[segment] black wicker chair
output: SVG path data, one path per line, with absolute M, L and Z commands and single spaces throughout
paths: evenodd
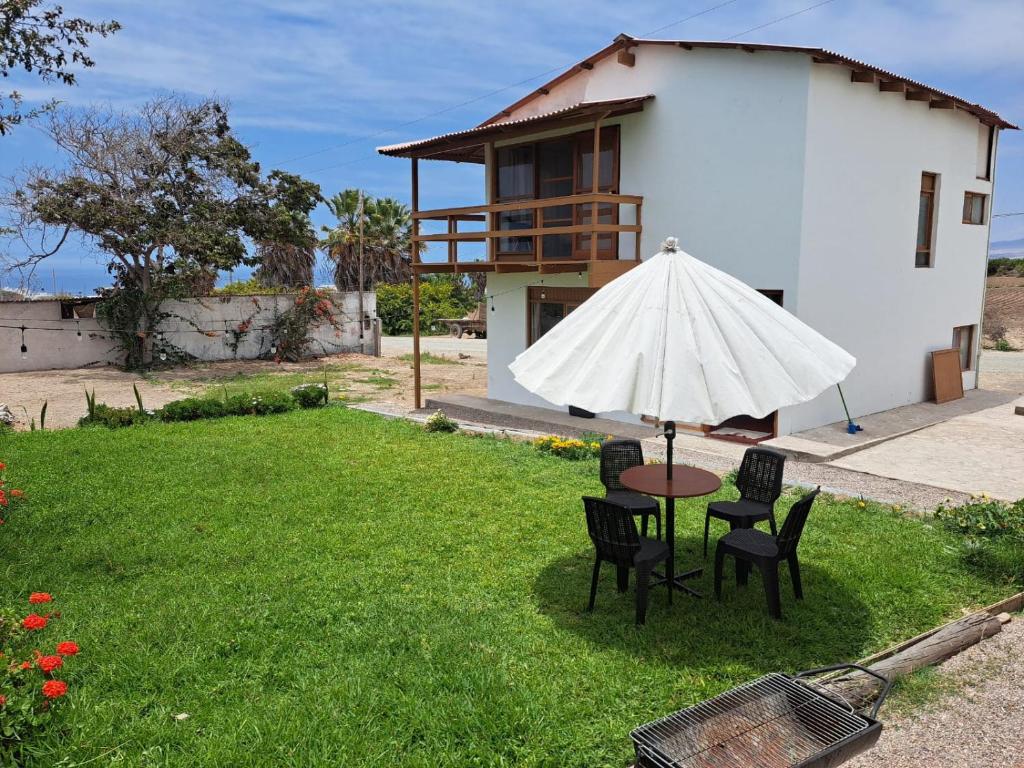
M 808 516 L 815 498 L 820 491 L 820 487 L 796 502 L 790 510 L 779 534 L 774 536 L 753 528 L 735 529 L 718 540 L 715 556 L 714 586 L 716 598 L 721 599 L 721 588 L 724 558 L 731 554 L 736 560 L 737 585 L 743 586 L 747 583 L 750 565 L 758 566 L 764 582 L 769 612 L 773 618 L 781 618 L 778 566 L 784 560 L 788 562 L 796 599 L 802 599 L 803 595 L 797 552 L 797 548 Z
M 641 516 L 641 536 L 648 536 L 648 518 L 653 517 L 656 524 L 656 539 L 662 540 L 660 507 L 657 500 L 649 496 L 629 490 L 620 481 L 620 474 L 630 468 L 643 465 L 644 461 L 640 441 L 633 439 L 614 439 L 602 444 L 600 462 L 600 479 L 606 490 L 605 498 L 630 509 L 632 514 Z
M 785 455 L 765 448 L 751 448 L 746 450 L 735 483 L 742 497 L 737 501 L 719 501 L 710 503 L 707 508 L 704 537 L 704 557 L 707 558 L 710 519 L 714 517 L 729 522 L 731 531 L 740 528 L 752 528 L 756 522 L 768 520 L 772 535 L 778 533 L 774 516 L 774 505 L 782 490 Z
M 595 547 L 595 556 L 588 610 L 594 609 L 601 562 L 608 562 L 616 566 L 618 588 L 621 593 L 627 591 L 629 569 L 636 569 L 636 625 L 645 624 L 650 578 L 654 566 L 668 557 L 669 549 L 666 543 L 638 535 L 632 509 L 608 500 L 594 497 L 583 497 L 587 523 L 588 533 Z

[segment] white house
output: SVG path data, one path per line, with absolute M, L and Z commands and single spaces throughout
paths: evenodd
M 975 388 L 995 154 L 1000 129 L 1016 128 L 988 109 L 904 77 L 823 49 L 759 44 L 637 39 L 625 35 L 473 129 L 378 149 L 382 154 L 412 158 L 414 216 L 418 227 L 428 220 L 446 224 L 440 234 L 416 234 L 417 242 L 448 242 L 447 261 L 427 261 L 416 255 L 415 272 L 487 272 L 489 397 L 522 404 L 548 405 L 516 385 L 506 366 L 523 350 L 596 289 L 653 253 L 668 234 L 678 237 L 684 249 L 770 295 L 798 317 L 855 355 L 859 363 L 843 387 L 855 416 L 930 399 L 930 350 L 960 347 L 965 388 Z M 486 204 L 433 211 L 417 211 L 419 158 L 484 163 Z M 836 390 L 743 428 L 780 435 L 839 420 L 843 415 Z M 459 253 L 459 242 L 486 242 L 486 259 L 474 261 Z

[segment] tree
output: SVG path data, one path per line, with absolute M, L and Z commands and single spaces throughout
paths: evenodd
M 410 279 L 409 253 L 411 234 L 411 213 L 407 207 L 393 198 L 374 198 L 364 195 L 363 212 L 364 290 L 370 290 L 378 282 L 399 283 Z M 359 190 L 347 189 L 324 202 L 338 221 L 335 227 L 323 227 L 326 236 L 320 244 L 334 264 L 334 281 L 339 290 L 357 290 L 359 281 L 359 232 L 360 218 L 358 208 Z
M 74 113 L 54 112 L 45 131 L 67 155 L 68 165 L 60 170 L 32 169 L 7 197 L 19 233 L 32 226 L 56 227 L 58 240 L 55 246 L 38 248 L 27 256 L 10 262 L 14 268 L 37 264 L 57 251 L 72 232 L 84 237 L 108 257 L 108 269 L 115 277 L 115 292 L 107 297 L 108 325 L 120 335 L 130 367 L 144 366 L 151 360 L 151 331 L 159 319 L 159 302 L 191 282 L 257 259 L 248 254 L 246 240 L 309 248 L 312 243 L 308 215 L 319 199 L 319 186 L 276 170 L 265 178 L 247 148 L 232 135 L 225 108 L 214 99 L 194 103 L 173 95 L 147 102 L 137 115 L 98 109 Z
M 293 289 L 312 285 L 316 250 L 318 240 L 310 219 L 310 213 L 322 199 L 317 185 L 292 174 L 276 172 L 272 175 L 277 185 L 277 195 L 271 206 L 270 215 L 270 231 L 256 243 L 259 266 L 256 272 L 257 282 L 269 287 Z
M 74 86 L 77 74 L 69 67 L 93 67 L 95 62 L 85 53 L 92 36 L 105 37 L 121 29 L 118 21 L 93 22 L 80 18 L 66 18 L 60 6 L 39 9 L 41 0 L 0 0 L 0 78 L 7 79 L 14 68 L 35 74 L 46 82 L 58 82 Z M 21 111 L 22 98 L 17 91 L 0 93 L 0 136 L 8 133 L 13 126 L 53 108 L 57 103 L 52 101 L 41 107 L 25 112 Z

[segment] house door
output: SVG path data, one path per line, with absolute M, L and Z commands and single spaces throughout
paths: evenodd
M 755 444 L 776 436 L 777 411 L 760 418 L 744 415 L 733 417 L 710 429 L 708 435 L 715 438 L 744 443 Z M 777 290 L 759 289 L 759 292 L 779 305 L 783 306 L 783 291 Z

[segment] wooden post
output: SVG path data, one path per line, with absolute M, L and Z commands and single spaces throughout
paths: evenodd
M 362 189 L 358 197 L 358 235 L 359 239 L 358 262 L 358 306 L 359 340 L 360 353 L 365 355 L 364 330 L 364 219 L 364 207 L 365 203 Z
M 419 306 L 420 292 L 419 275 L 417 269 L 419 258 L 419 242 L 415 239 L 419 233 L 418 219 L 412 218 L 411 262 L 413 271 L 412 279 L 413 293 L 413 316 L 412 320 L 413 334 L 414 403 L 415 410 L 422 408 L 421 395 L 420 325 L 420 310 Z M 418 158 L 411 158 L 411 210 L 414 215 L 419 211 L 418 190 Z
M 603 115 L 596 120 L 594 130 L 594 140 L 592 164 L 592 192 L 596 195 L 599 191 L 600 146 L 601 124 L 605 116 Z M 598 244 L 597 233 L 592 231 L 590 235 L 590 261 L 597 260 Z M 592 227 L 598 223 L 598 213 L 599 205 L 596 200 L 591 205 Z
M 642 202 L 638 202 L 635 207 L 635 222 L 638 228 L 635 234 L 635 261 L 639 263 L 642 261 L 641 243 L 642 225 L 641 221 L 642 211 Z
M 455 263 L 457 260 L 457 241 L 451 238 L 448 242 L 448 259 L 449 263 Z M 456 218 L 453 216 L 447 216 L 447 230 L 449 234 L 453 234 L 457 232 Z
M 494 204 L 495 200 L 496 180 L 495 176 L 497 172 L 496 163 L 496 156 L 493 142 L 488 142 L 485 146 L 485 168 L 486 200 L 488 205 Z M 493 238 L 488 238 L 486 243 L 487 261 L 493 263 L 496 259 L 496 248 L 497 240 Z M 486 227 L 488 231 L 493 231 L 497 228 L 495 213 L 487 212 Z

